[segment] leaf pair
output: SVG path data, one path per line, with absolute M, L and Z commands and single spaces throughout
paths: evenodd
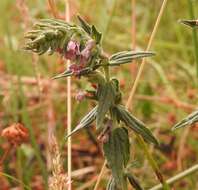
M 125 175 L 125 169 L 129 160 L 130 156 L 130 145 L 129 141 L 128 132 L 126 128 L 122 127 L 123 128 L 117 128 L 113 129 L 111 133 L 107 142 L 103 144 L 103 148 L 105 157 L 106 157 L 108 166 L 111 170 L 112 172 L 113 178 L 108 185 L 110 190 L 116 189 L 116 187 L 117 187 L 123 190 L 127 190 L 127 179 Z
M 189 115 L 185 118 L 176 124 L 172 129 L 173 130 L 187 126 L 189 126 L 197 122 L 198 122 L 198 111 L 195 111 Z
M 145 141 L 152 143 L 156 145 L 158 145 L 158 141 L 157 140 L 153 135 L 149 129 L 147 128 L 143 122 L 139 120 L 128 111 L 124 106 L 120 105 L 116 105 L 112 110 L 112 111 L 117 118 L 119 122 L 120 121 L 124 122 L 126 126 L 127 126 L 135 132 L 143 137 Z

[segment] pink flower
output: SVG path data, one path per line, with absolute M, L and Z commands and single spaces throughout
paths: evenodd
M 81 91 L 79 92 L 78 92 L 75 98 L 76 98 L 76 100 L 80 102 L 81 101 L 85 99 L 86 95 L 86 93 L 82 91 Z
M 95 41 L 91 40 L 90 40 L 86 43 L 86 47 L 81 51 L 80 56 L 80 62 L 81 64 L 85 64 L 87 62 L 91 55 L 91 51 L 93 48 L 95 44 Z
M 67 50 L 64 56 L 66 57 L 64 58 L 74 61 L 76 59 L 77 55 L 81 54 L 80 53 L 80 49 L 79 48 L 80 46 L 78 42 L 74 41 L 70 40 L 72 41 L 69 41 L 67 46 Z

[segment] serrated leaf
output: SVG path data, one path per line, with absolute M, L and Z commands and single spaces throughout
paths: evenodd
M 111 177 L 107 185 L 107 186 L 106 190 L 119 190 L 116 186 L 115 181 L 113 177 Z
M 198 27 L 198 20 L 180 20 L 179 22 L 185 25 L 192 27 L 192 28 L 197 27 Z
M 117 105 L 114 109 L 117 113 L 116 113 L 119 118 L 118 119 L 124 122 L 126 126 L 127 126 L 138 134 L 142 136 L 143 137 L 145 141 L 150 142 L 156 145 L 158 145 L 158 141 L 157 140 L 153 135 L 151 131 L 147 128 L 143 122 L 139 120 L 128 111 L 125 107 L 121 105 Z
M 78 15 L 77 17 L 80 23 L 82 28 L 89 34 L 91 34 L 91 27 L 83 18 Z
M 106 82 L 105 84 L 101 85 L 99 85 L 97 94 L 98 98 L 98 107 L 96 121 L 96 126 L 97 128 L 101 128 L 102 125 L 105 117 L 110 108 L 113 104 L 115 100 L 115 93 L 112 84 L 112 82 Z
M 124 52 L 119 52 L 115 54 L 112 55 L 109 60 L 109 66 L 118 66 L 122 64 L 131 63 L 132 61 L 132 60 L 136 59 L 140 59 L 140 58 L 153 56 L 155 54 L 152 52 L 146 52 L 142 51 L 138 52 L 134 51 L 122 51 Z
M 93 24 L 91 29 L 92 37 L 94 40 L 95 38 L 96 44 L 99 44 L 100 43 L 102 38 L 102 34 L 98 31 L 94 25 Z
M 84 117 L 72 132 L 68 135 L 65 137 L 67 138 L 80 130 L 84 128 L 89 127 L 92 122 L 96 119 L 97 111 L 98 106 L 95 107 L 85 116 Z
M 189 115 L 185 118 L 183 119 L 175 125 L 172 129 L 173 130 L 184 127 L 189 126 L 197 122 L 198 122 L 198 111 L 195 111 Z
M 115 181 L 116 186 L 122 189 L 123 190 L 127 190 L 127 183 L 126 178 L 124 173 L 124 169 L 125 169 L 129 160 L 130 154 L 130 147 L 128 135 L 128 130 L 127 132 L 126 128 L 122 127 L 123 128 L 118 128 L 114 129 L 110 135 L 108 142 L 104 143 L 103 146 L 104 153 L 107 160 L 108 165 L 112 172 L 112 175 Z
M 140 184 L 136 178 L 136 177 L 129 173 L 126 174 L 129 181 L 132 186 L 135 190 L 143 190 L 143 189 Z

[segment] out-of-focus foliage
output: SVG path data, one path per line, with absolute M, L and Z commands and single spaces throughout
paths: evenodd
M 58 55 L 37 57 L 33 57 L 22 50 L 24 32 L 28 30 L 35 20 L 40 19 L 53 18 L 45 0 L 30 0 L 26 1 L 28 17 L 22 10 L 23 6 L 17 6 L 19 1 L 1 0 L 0 5 L 1 16 L 0 21 L 0 94 L 4 95 L 0 111 L 0 131 L 11 123 L 20 121 L 31 130 L 30 143 L 10 152 L 12 156 L 8 157 L 3 167 L 5 172 L 14 176 L 33 188 L 37 185 L 43 187 L 43 180 L 41 176 L 45 176 L 46 167 L 42 167 L 42 162 L 37 161 L 46 159 L 48 130 L 51 123 L 56 129 L 56 135 L 60 145 L 65 137 L 66 110 L 65 95 L 66 89 L 65 80 L 58 81 L 50 81 L 51 77 L 58 73 L 63 72 L 66 68 L 65 64 L 60 61 Z M 146 63 L 144 72 L 134 100 L 132 109 L 133 114 L 142 119 L 155 131 L 161 145 L 155 155 L 166 178 L 170 177 L 177 173 L 178 163 L 178 151 L 184 134 L 183 129 L 172 132 L 171 127 L 191 112 L 197 108 L 197 82 L 195 66 L 195 59 L 193 53 L 193 43 L 191 29 L 178 23 L 179 19 L 190 19 L 187 0 L 179 1 L 169 1 L 156 35 L 152 48 L 156 55 Z M 124 49 L 131 50 L 131 1 L 121 0 L 73 0 L 71 6 L 72 20 L 76 20 L 76 12 L 84 16 L 89 22 L 94 24 L 103 34 L 103 47 L 111 54 Z M 103 159 L 92 133 L 88 129 L 82 134 L 76 135 L 73 141 L 73 170 L 89 166 L 98 165 L 95 172 L 74 178 L 73 184 L 74 188 L 81 186 L 87 181 L 92 179 L 98 172 Z M 136 7 L 137 26 L 136 49 L 140 51 L 144 50 L 146 46 L 162 1 L 154 0 L 150 1 L 138 0 Z M 183 168 L 190 166 L 198 160 L 197 125 L 191 127 L 182 152 L 182 162 Z M 136 75 L 131 65 L 126 65 L 121 68 L 113 68 L 111 72 L 121 79 L 121 87 L 124 91 L 123 99 L 124 103 L 128 97 L 129 91 Z M 144 162 L 141 151 L 136 151 L 135 156 L 141 164 L 135 168 L 135 174 L 147 189 L 157 183 L 155 179 L 151 177 L 151 169 L 146 166 L 141 168 Z M 76 126 L 83 115 L 94 107 L 85 101 L 78 103 L 73 97 L 72 102 L 72 127 Z M 197 189 L 197 173 L 174 185 L 175 189 Z M 72 96 L 75 97 L 76 89 L 82 88 L 93 89 L 82 81 L 72 82 Z M 152 116 L 144 113 L 141 103 L 149 101 L 152 111 Z M 64 18 L 64 1 L 57 0 L 59 15 Z M 8 185 L 9 189 L 20 185 L 15 182 L 5 178 L 1 184 Z M 193 5 L 196 18 L 198 17 L 198 2 L 194 0 Z M 38 87 L 36 78 L 38 71 L 41 78 L 40 88 Z M 152 88 L 152 93 L 148 93 L 145 89 L 145 82 Z M 133 149 L 138 150 L 135 139 L 131 138 Z M 3 152 L 2 145 L 0 151 L 1 156 Z M 144 173 L 140 175 L 140 170 L 144 170 Z M 64 166 L 66 170 L 67 165 L 65 160 Z M 110 178 L 106 175 L 105 182 Z M 6 144 L 1 139 L 1 145 Z M 25 24 L 27 18 L 29 25 Z M 37 62 L 35 70 L 35 64 L 32 60 Z M 62 155 L 66 157 L 66 151 Z M 89 187 L 92 189 L 93 183 Z

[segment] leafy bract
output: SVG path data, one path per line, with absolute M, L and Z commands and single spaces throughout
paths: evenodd
M 89 34 L 91 34 L 91 27 L 83 18 L 78 15 L 77 17 L 79 21 L 82 28 Z
M 183 119 L 175 125 L 172 129 L 173 130 L 184 127 L 189 126 L 197 122 L 198 122 L 198 111 L 195 111 L 189 115 L 185 118 Z
M 92 34 L 91 34 L 93 39 L 95 39 L 97 45 L 98 44 L 100 43 L 102 38 L 102 34 L 98 31 L 94 25 L 93 25 L 91 29 Z
M 96 44 L 99 44 L 101 42 L 102 34 L 98 31 L 94 25 L 90 26 L 83 18 L 78 15 L 77 17 L 79 21 L 81 26 L 84 30 L 86 32 L 90 35 L 91 35 L 94 40 L 95 38 Z

